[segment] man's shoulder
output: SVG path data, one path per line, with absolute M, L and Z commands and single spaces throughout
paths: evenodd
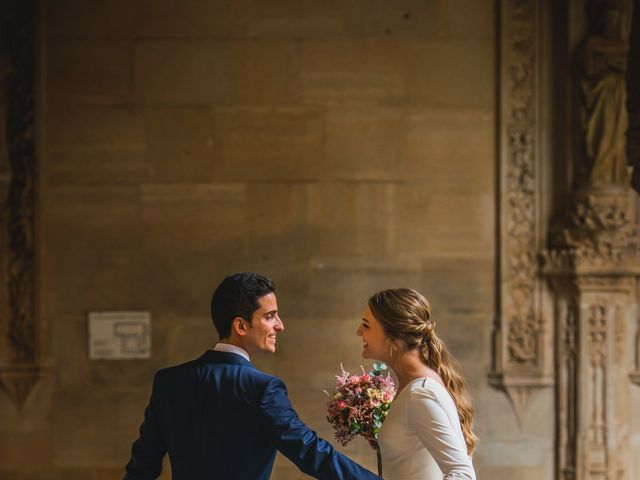
M 278 377 L 272 374 L 260 370 L 252 364 L 248 362 L 213 362 L 203 356 L 175 365 L 166 367 L 161 369 L 156 372 L 156 379 L 169 379 L 194 375 L 203 376 L 213 376 L 232 377 L 243 382 L 247 382 L 257 388 L 263 388 L 269 385 L 280 385 L 284 386 L 284 382 Z M 226 357 L 230 355 L 236 357 L 236 354 L 229 354 L 225 353 Z

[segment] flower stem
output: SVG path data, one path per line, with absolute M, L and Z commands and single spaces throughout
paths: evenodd
M 382 463 L 380 447 L 378 445 L 376 448 L 377 461 L 378 475 L 378 476 L 382 478 Z

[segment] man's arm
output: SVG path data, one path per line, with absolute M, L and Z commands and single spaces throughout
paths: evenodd
M 336 480 L 356 479 L 361 480 L 379 480 L 379 477 L 373 474 L 337 451 L 326 441 L 321 438 L 301 421 L 290 403 L 284 383 L 279 378 L 273 378 L 267 385 L 261 400 L 260 408 L 266 427 L 270 433 L 275 445 L 278 450 L 298 466 L 300 470 L 309 475 L 319 479 Z
M 148 405 L 145 411 L 145 415 L 144 420 L 140 428 L 140 434 L 138 439 L 133 443 L 132 448 L 131 458 L 126 467 L 126 474 L 123 480 L 152 480 L 158 478 L 162 469 L 162 461 L 166 451 L 166 447 L 161 432 L 155 402 L 157 398 L 158 378 L 157 373 L 153 385 L 152 394 Z

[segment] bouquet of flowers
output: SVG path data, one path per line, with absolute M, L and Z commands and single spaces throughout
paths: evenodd
M 362 374 L 358 375 L 352 375 L 341 366 L 342 374 L 337 376 L 335 392 L 331 395 L 325 391 L 329 398 L 327 419 L 334 429 L 335 437 L 344 447 L 358 435 L 362 435 L 377 452 L 379 474 L 381 474 L 380 452 L 377 439 L 383 422 L 388 413 L 396 391 L 395 385 L 389 373 L 382 375 L 388 366 L 381 362 L 374 362 L 372 371 L 367 373 L 361 365 Z

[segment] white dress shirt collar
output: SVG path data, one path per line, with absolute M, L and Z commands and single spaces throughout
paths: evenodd
M 217 351 L 229 353 L 233 353 L 241 356 L 250 362 L 250 357 L 247 351 L 237 346 L 228 343 L 220 342 L 215 345 L 213 349 L 215 351 Z

